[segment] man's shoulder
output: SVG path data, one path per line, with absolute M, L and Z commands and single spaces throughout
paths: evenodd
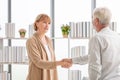
M 92 42 L 99 41 L 104 38 L 103 35 L 99 34 L 97 34 L 93 36 L 90 40 Z

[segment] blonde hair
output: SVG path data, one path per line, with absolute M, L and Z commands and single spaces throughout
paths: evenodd
M 106 25 L 110 24 L 111 17 L 111 13 L 109 9 L 104 7 L 100 7 L 102 8 L 96 8 L 93 12 L 93 16 L 94 20 L 96 18 L 98 18 L 100 22 L 102 25 Z
M 38 27 L 37 29 L 36 22 L 47 20 L 45 21 L 48 21 L 50 24 L 51 22 L 51 21 L 50 17 L 46 14 L 39 14 L 36 18 L 34 24 L 34 30 L 37 31 Z

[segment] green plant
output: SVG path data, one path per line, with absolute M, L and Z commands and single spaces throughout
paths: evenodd
M 66 24 L 67 25 L 63 25 L 62 24 L 61 29 L 63 35 L 68 35 L 70 31 L 70 26 Z
M 19 33 L 22 38 L 25 37 L 26 31 L 25 29 L 21 28 L 20 30 L 19 28 Z

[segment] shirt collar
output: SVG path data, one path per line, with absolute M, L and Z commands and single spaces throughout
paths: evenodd
M 111 30 L 110 29 L 108 26 L 100 30 L 100 32 L 103 32 L 107 30 Z

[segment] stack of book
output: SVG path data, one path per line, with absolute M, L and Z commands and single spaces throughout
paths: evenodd
M 76 47 L 72 47 L 71 50 L 71 57 L 77 57 L 86 55 L 86 46 L 74 46 Z
M 81 71 L 79 70 L 69 70 L 69 79 L 67 80 L 81 80 Z
M 27 61 L 26 60 L 26 52 L 25 47 L 21 46 L 12 46 L 14 47 L 8 46 L 4 46 L 3 49 L 3 53 L 1 53 L 0 60 L 1 58 L 0 62 L 13 62 L 18 63 Z
M 15 23 L 6 23 L 5 26 L 5 34 L 7 38 L 15 38 Z

